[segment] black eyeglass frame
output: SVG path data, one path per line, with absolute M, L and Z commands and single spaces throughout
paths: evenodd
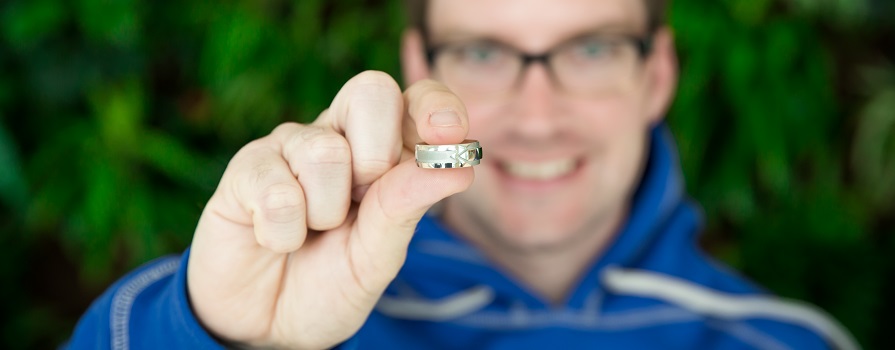
M 645 36 L 626 36 L 614 37 L 632 42 L 637 50 L 640 59 L 645 59 L 652 53 L 654 41 L 654 36 L 652 33 Z M 551 57 L 556 51 L 566 46 L 562 44 L 545 52 L 537 54 L 526 53 L 520 50 L 515 50 L 521 54 L 522 62 L 521 69 L 524 71 L 531 64 L 537 62 L 549 67 L 548 63 Z M 427 44 L 425 48 L 425 54 L 427 63 L 430 68 L 434 66 L 436 56 L 443 50 L 451 46 L 453 44 L 448 44 L 433 46 Z

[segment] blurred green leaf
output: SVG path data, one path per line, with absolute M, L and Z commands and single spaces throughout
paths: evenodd
M 13 1 L 0 9 L 0 30 L 2 30 L 2 37 L 13 47 L 20 50 L 33 47 L 45 39 L 62 25 L 66 17 L 65 8 L 56 1 L 50 0 L 32 0 L 30 1 Z
M 215 188 L 217 180 L 223 172 L 223 165 L 212 161 L 192 151 L 175 138 L 161 133 L 149 131 L 142 135 L 141 140 L 140 154 L 148 165 L 184 186 L 201 188 L 210 190 Z
M 760 24 L 774 3 L 773 0 L 726 0 L 734 17 L 738 19 L 742 23 L 750 25 Z
M 28 193 L 26 181 L 22 170 L 22 166 L 17 148 L 7 131 L 3 123 L 0 123 L 0 200 L 5 206 L 18 215 L 21 215 L 22 209 L 26 206 L 28 198 Z
M 115 84 L 91 91 L 90 99 L 94 114 L 98 120 L 101 136 L 104 142 L 104 146 L 114 153 L 134 154 L 136 151 L 140 137 L 139 133 L 142 126 L 144 105 L 142 90 L 133 82 L 121 85 Z
M 203 52 L 201 69 L 204 80 L 211 87 L 216 90 L 226 87 L 235 78 L 246 69 L 250 68 L 261 44 L 265 28 L 261 18 L 247 11 L 241 11 L 232 4 L 222 4 L 212 22 Z
M 79 26 L 88 38 L 96 42 L 103 42 L 122 47 L 135 47 L 138 43 L 142 30 L 142 20 L 141 16 L 143 3 L 133 0 L 76 0 Z
M 872 0 L 787 0 L 801 12 L 811 14 L 817 16 L 823 16 L 831 19 L 835 24 L 844 26 L 855 25 L 868 17 Z
M 895 85 L 889 88 L 881 90 L 871 98 L 859 117 L 859 123 L 856 131 L 854 147 L 852 151 L 852 165 L 867 195 L 882 207 L 892 208 L 895 204 L 893 200 L 895 196 Z

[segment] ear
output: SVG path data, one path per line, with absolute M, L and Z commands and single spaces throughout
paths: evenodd
M 679 72 L 677 56 L 672 32 L 667 26 L 658 30 L 654 36 L 652 52 L 648 59 L 648 79 L 647 116 L 652 124 L 659 123 L 668 111 L 676 93 Z
M 401 56 L 402 70 L 405 86 L 409 86 L 418 81 L 429 78 L 430 74 L 428 64 L 425 56 L 424 41 L 419 30 L 415 29 L 406 29 L 402 35 L 401 48 Z

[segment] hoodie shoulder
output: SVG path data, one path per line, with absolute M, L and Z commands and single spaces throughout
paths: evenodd
M 189 250 L 182 257 L 178 256 L 159 258 L 133 271 L 114 284 L 95 301 L 79 321 L 69 342 L 62 347 L 69 349 L 148 349 L 169 348 L 224 349 L 200 325 L 194 315 L 188 301 L 186 290 L 186 264 Z
M 836 349 L 851 350 L 860 348 L 849 332 L 826 312 L 808 303 L 774 296 L 752 288 L 750 283 L 738 276 L 715 270 L 718 275 L 711 279 L 724 285 L 719 288 L 710 284 L 701 283 L 682 277 L 649 270 L 611 267 L 604 270 L 601 277 L 608 291 L 618 295 L 656 300 L 699 315 L 709 327 L 747 345 L 761 349 Z

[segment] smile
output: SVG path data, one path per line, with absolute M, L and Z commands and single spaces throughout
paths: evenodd
M 500 167 L 508 174 L 519 179 L 532 180 L 538 180 L 542 181 L 556 179 L 567 175 L 573 172 L 576 168 L 577 161 L 572 158 L 569 158 L 546 162 L 502 162 Z

